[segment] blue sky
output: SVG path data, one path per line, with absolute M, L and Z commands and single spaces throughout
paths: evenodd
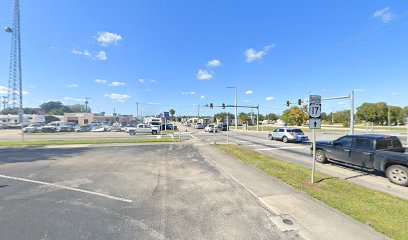
M 237 86 L 239 105 L 261 105 L 261 113 L 279 113 L 285 109 L 286 100 L 306 99 L 309 94 L 319 94 L 325 97 L 348 95 L 352 88 L 356 90 L 356 103 L 385 101 L 393 105 L 408 106 L 408 1 L 258 1 L 107 1 L 81 1 L 21 0 L 23 65 L 24 105 L 34 107 L 45 101 L 60 100 L 67 104 L 81 103 L 85 97 L 91 98 L 90 106 L 94 112 L 104 111 L 110 113 L 115 109 L 120 113 L 136 113 L 136 102 L 140 102 L 139 111 L 143 114 L 153 114 L 174 108 L 177 114 L 196 114 L 197 106 L 212 102 L 218 105 L 222 103 L 234 104 L 234 90 L 225 87 Z M 10 35 L 2 31 L 0 37 L 0 95 L 4 95 L 8 79 Z M 3 0 L 0 9 L 0 27 L 12 24 L 13 1 Z M 323 103 L 323 111 L 340 110 L 347 108 L 347 99 Z M 209 115 L 221 110 L 202 108 L 200 113 Z

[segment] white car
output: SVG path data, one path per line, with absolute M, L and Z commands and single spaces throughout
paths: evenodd
M 299 142 L 306 141 L 308 140 L 308 136 L 306 136 L 300 128 L 278 128 L 273 131 L 269 133 L 268 138 L 271 140 L 281 140 L 285 143 L 290 142 Z
M 206 132 L 218 132 L 219 128 L 216 126 L 212 124 L 210 124 L 208 125 L 204 128 L 205 133 Z
M 128 127 L 129 136 L 130 135 L 142 134 L 144 133 L 148 134 L 157 135 L 160 131 L 159 127 L 153 126 L 151 126 L 147 124 L 139 124 L 135 127 Z
M 36 123 L 32 123 L 34 124 L 30 124 L 29 126 L 23 128 L 23 132 L 26 133 L 35 133 L 41 131 L 42 124 Z

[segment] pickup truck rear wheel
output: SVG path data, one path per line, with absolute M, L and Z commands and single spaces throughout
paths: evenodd
M 157 135 L 157 131 L 155 130 L 153 130 L 152 133 L 152 135 Z
M 386 175 L 387 177 L 391 182 L 401 186 L 408 186 L 408 168 L 404 166 L 400 165 L 390 165 L 386 170 Z
M 129 131 L 129 135 L 135 135 L 135 131 Z
M 317 152 L 316 153 L 315 158 L 317 162 L 321 163 L 325 163 L 327 162 L 327 158 L 324 151 L 320 149 L 315 151 Z

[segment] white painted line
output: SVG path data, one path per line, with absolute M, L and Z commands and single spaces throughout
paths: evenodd
M 197 140 L 198 140 L 198 138 L 191 134 L 188 134 L 188 135 Z
M 121 201 L 130 203 L 134 201 L 131 200 L 122 198 L 105 194 L 76 188 L 64 186 L 62 185 L 40 181 L 32 180 L 23 178 L 8 176 L 4 175 L 0 175 L 1 178 L 3 178 L 15 180 L 20 181 L 33 183 L 50 186 L 63 189 L 79 192 L 95 195 L 111 199 Z
M 173 134 L 169 134 L 172 139 L 174 139 L 174 138 Z
M 157 135 L 156 139 L 157 138 L 161 138 L 162 136 L 161 135 Z
M 303 147 L 297 146 L 295 147 L 285 147 L 271 148 L 273 147 L 269 148 L 255 149 L 257 151 L 261 151 L 272 150 L 293 149 L 307 149 L 307 147 Z
M 259 144 L 246 144 L 248 145 L 244 145 L 247 146 L 259 146 Z

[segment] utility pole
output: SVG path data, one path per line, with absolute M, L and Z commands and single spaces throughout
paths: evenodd
M 2 96 L 2 98 L 3 110 L 7 109 L 6 108 L 7 100 L 6 102 L 7 97 L 6 96 Z
M 139 116 L 139 104 L 140 103 L 136 102 L 137 108 L 137 116 L 136 116 L 138 120 Z
M 237 88 L 235 88 L 235 128 L 237 131 L 238 127 L 238 106 L 236 105 L 238 105 L 237 101 L 238 103 L 237 98 Z
M 198 120 L 200 117 L 200 105 L 198 105 Z
M 354 90 L 352 90 L 350 94 L 350 134 L 354 134 Z
M 259 131 L 259 103 L 257 106 L 257 131 Z
M 91 99 L 87 97 L 85 99 L 85 112 L 88 112 L 88 107 L 89 101 L 87 101 Z

